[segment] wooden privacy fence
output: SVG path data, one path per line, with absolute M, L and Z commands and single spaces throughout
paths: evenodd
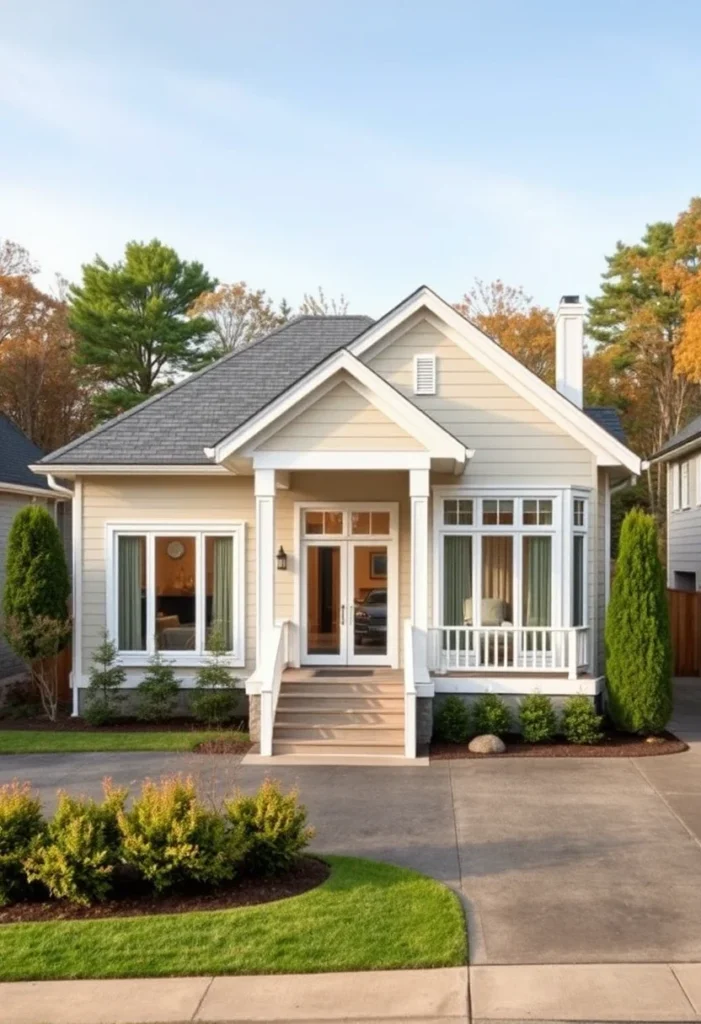
M 674 663 L 674 674 L 678 676 L 701 676 L 701 592 L 696 592 L 667 589 Z

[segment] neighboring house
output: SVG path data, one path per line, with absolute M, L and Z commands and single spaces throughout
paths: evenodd
M 70 550 L 71 534 L 70 507 L 70 492 L 64 488 L 53 490 L 45 475 L 37 475 L 28 467 L 44 456 L 42 450 L 36 445 L 4 415 L 0 413 L 0 616 L 4 588 L 7 541 L 12 523 L 17 512 L 28 503 L 39 503 L 45 505 L 53 514 L 61 530 L 67 554 Z M 3 638 L 0 631 L 0 683 L 24 672 L 25 665 L 13 652 Z
M 429 289 L 423 286 L 377 321 L 361 316 L 300 317 L 49 456 L 36 469 L 74 479 L 75 612 L 74 707 L 82 705 L 91 658 L 105 626 L 117 642 L 130 687 L 136 686 L 155 647 L 164 650 L 188 688 L 207 655 L 207 637 L 214 623 L 220 626 L 249 700 L 251 729 L 263 752 L 414 753 L 430 734 L 434 695 L 496 692 L 514 696 L 538 690 L 558 697 L 582 691 L 595 697 L 603 688 L 603 621 L 609 586 L 610 486 L 640 473 L 640 460 L 621 442 L 615 413 L 582 409 L 583 305 L 566 296 L 557 312 L 557 390 L 548 386 Z
M 701 415 L 676 434 L 651 458 L 650 463 L 665 463 L 667 468 L 667 581 L 670 588 L 691 591 L 701 590 Z

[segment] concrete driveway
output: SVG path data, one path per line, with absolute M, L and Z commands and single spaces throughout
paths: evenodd
M 317 833 L 314 849 L 379 858 L 419 869 L 457 888 L 468 905 L 472 964 L 671 962 L 701 961 L 701 681 L 680 681 L 675 728 L 693 747 L 684 755 L 632 760 L 538 760 L 441 762 L 426 768 L 275 767 L 275 774 L 286 785 L 298 783 Z M 30 780 L 51 805 L 57 787 L 97 794 L 104 775 L 136 786 L 141 779 L 171 771 L 193 772 L 206 792 L 216 797 L 236 786 L 252 790 L 266 774 L 264 768 L 240 765 L 232 758 L 148 754 L 80 755 L 0 757 L 0 783 L 16 777 Z

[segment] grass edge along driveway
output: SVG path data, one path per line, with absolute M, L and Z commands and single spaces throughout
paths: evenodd
M 467 942 L 463 909 L 456 895 L 442 884 L 411 870 L 364 859 L 330 856 L 331 875 L 323 885 L 300 896 L 256 906 L 217 911 L 121 918 L 0 925 L 0 981 L 245 974 L 301 973 L 457 966 L 467 962 Z
M 68 753 L 123 752 L 174 752 L 191 751 L 199 744 L 208 740 L 223 739 L 245 743 L 249 742 L 249 734 L 230 731 L 193 730 L 153 732 L 146 731 L 122 732 L 83 731 L 17 730 L 11 729 L 3 730 L 0 726 L 0 754 L 45 754 Z

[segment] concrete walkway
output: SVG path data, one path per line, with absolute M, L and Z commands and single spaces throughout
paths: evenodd
M 552 965 L 455 968 L 429 971 L 408 971 L 272 976 L 155 979 L 0 984 L 0 1002 L 3 1024 L 185 1024 L 191 1022 L 229 1022 L 233 1024 L 304 1022 L 311 1024 L 406 1022 L 413 1024 L 477 1024 L 495 1021 L 588 1022 L 674 1022 L 701 1021 L 701 964 Z

